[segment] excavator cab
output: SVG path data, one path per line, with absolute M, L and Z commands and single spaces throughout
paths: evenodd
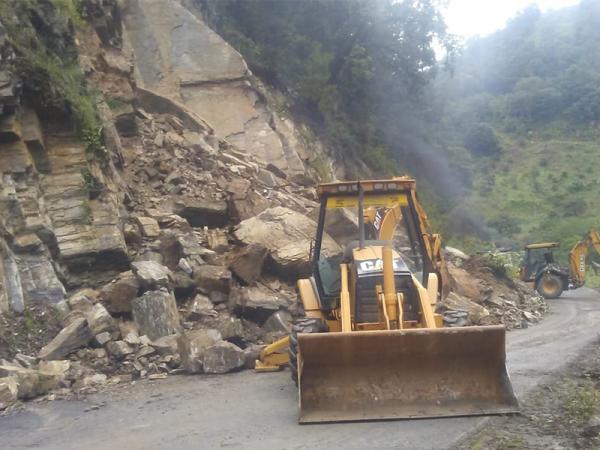
M 520 276 L 521 280 L 532 285 L 535 290 L 546 299 L 550 299 L 559 297 L 565 289 L 569 288 L 569 276 L 568 269 L 562 267 L 555 262 L 553 250 L 561 245 L 557 242 L 543 242 L 526 245 L 523 261 L 520 271 Z

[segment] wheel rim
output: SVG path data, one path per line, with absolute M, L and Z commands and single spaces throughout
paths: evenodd
M 549 277 L 544 277 L 542 280 L 542 290 L 546 293 L 550 295 L 554 295 L 559 291 L 560 287 L 559 281 L 556 278 L 547 276 Z

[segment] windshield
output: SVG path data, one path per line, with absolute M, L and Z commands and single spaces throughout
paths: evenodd
M 407 193 L 396 193 L 392 194 L 364 194 L 363 211 L 365 227 L 365 247 L 381 248 L 383 246 L 391 246 L 395 254 L 394 265 L 396 270 L 408 270 L 421 281 L 423 277 L 423 254 L 417 225 L 411 212 Z M 359 247 L 358 196 L 333 196 L 327 199 L 325 210 L 323 243 L 320 253 L 317 257 L 317 264 L 323 290 L 326 295 L 336 295 L 339 290 L 339 263 L 352 261 L 352 251 Z M 372 262 L 374 269 L 378 269 L 381 262 L 376 259 Z

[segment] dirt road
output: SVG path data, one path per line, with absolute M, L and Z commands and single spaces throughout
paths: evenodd
M 30 403 L 22 410 L 0 418 L 0 447 L 8 449 L 28 448 L 61 449 L 182 449 L 195 448 L 305 449 L 322 448 L 364 449 L 387 448 L 419 450 L 451 448 L 486 419 L 466 418 L 298 426 L 296 422 L 297 406 L 296 391 L 286 371 L 281 373 L 259 374 L 248 372 L 215 377 L 203 376 L 174 377 L 158 382 L 144 382 L 92 397 L 85 401 L 59 401 L 41 404 Z M 510 332 L 508 336 L 508 365 L 517 395 L 522 395 L 534 386 L 545 376 L 568 362 L 583 346 L 596 338 L 600 329 L 600 295 L 594 291 L 583 288 L 551 302 L 551 311 L 542 323 L 528 329 Z

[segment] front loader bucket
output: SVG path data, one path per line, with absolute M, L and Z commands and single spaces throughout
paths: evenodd
M 478 327 L 342 332 L 299 334 L 299 369 L 300 423 L 375 420 L 442 417 L 514 413 L 518 411 L 518 406 L 505 365 L 505 329 L 501 326 Z

